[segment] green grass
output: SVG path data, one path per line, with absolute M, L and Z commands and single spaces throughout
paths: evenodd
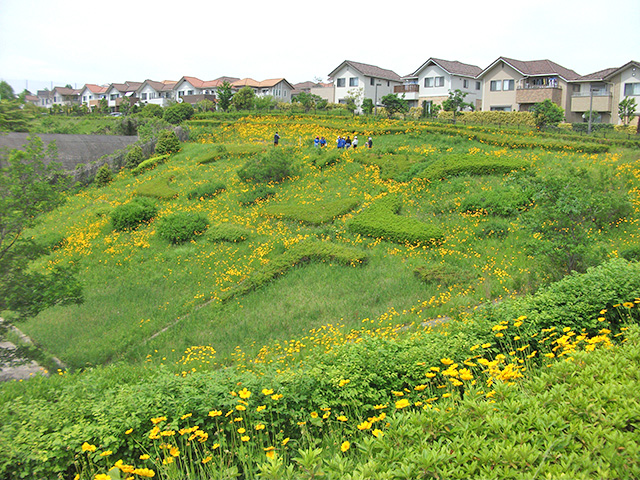
M 79 306 L 55 306 L 20 326 L 40 345 L 74 368 L 104 363 L 120 358 L 141 361 L 154 350 L 174 362 L 188 346 L 200 343 L 214 345 L 226 362 L 235 348 L 258 350 L 265 339 L 281 340 L 331 322 L 353 327 L 366 318 L 387 318 L 394 311 L 420 311 L 423 319 L 447 315 L 459 308 L 536 290 L 547 278 L 526 248 L 531 237 L 520 221 L 527 206 L 508 192 L 519 191 L 520 174 L 483 170 L 481 175 L 466 175 L 464 169 L 451 178 L 398 181 L 391 178 L 421 163 L 438 162 L 450 156 L 476 156 L 529 167 L 524 175 L 549 175 L 570 165 L 593 169 L 599 166 L 612 171 L 635 159 L 624 151 L 621 157 L 548 152 L 534 149 L 509 150 L 456 136 L 422 133 L 419 127 L 394 121 L 353 120 L 337 118 L 291 120 L 278 116 L 278 126 L 296 175 L 280 184 L 264 186 L 273 196 L 242 205 L 241 199 L 255 195 L 254 186 L 241 182 L 236 173 L 247 157 L 265 150 L 264 138 L 276 126 L 269 117 L 261 117 L 252 122 L 211 126 L 212 135 L 223 134 L 234 143 L 185 143 L 180 151 L 137 177 L 123 170 L 106 188 L 89 187 L 69 198 L 67 204 L 45 217 L 39 227 L 27 233 L 36 240 L 56 234 L 66 239 L 62 245 L 32 267 L 47 269 L 50 261 L 77 264 L 86 302 Z M 220 306 L 216 301 L 271 266 L 294 244 L 306 238 L 315 238 L 366 252 L 370 262 L 357 268 L 313 263 L 288 269 L 287 273 Z M 416 225 L 429 225 L 441 233 L 440 245 L 395 244 L 374 235 L 367 238 L 349 230 L 348 224 L 370 211 L 377 198 L 386 193 L 394 194 L 402 206 L 400 217 Z M 395 133 L 375 137 L 374 149 L 343 152 L 339 162 L 321 170 L 310 162 L 315 150 L 297 140 L 318 129 L 327 137 L 346 128 L 364 136 L 374 131 Z M 162 198 L 156 220 L 131 232 L 112 232 L 108 223 L 109 211 L 140 193 Z M 212 230 L 183 245 L 171 245 L 158 237 L 157 221 L 178 211 L 206 215 Z M 638 243 L 638 225 L 635 214 L 614 228 L 600 233 L 591 247 L 611 256 Z M 465 281 L 421 282 L 414 272 L 423 265 L 453 264 L 465 274 Z M 225 185 L 226 192 L 201 202 L 188 199 L 188 193 L 198 185 Z M 225 241 L 225 232 L 216 234 L 216 225 L 232 224 L 249 233 L 243 242 Z M 469 210 L 465 205 L 477 205 L 501 215 L 500 226 L 493 217 Z M 212 162 L 202 162 L 221 151 L 229 152 Z

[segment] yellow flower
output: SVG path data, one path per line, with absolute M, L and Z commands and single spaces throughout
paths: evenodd
M 351 381 L 347 379 L 341 379 L 339 383 L 339 387 L 342 387 L 346 385 Z
M 398 401 L 397 401 L 395 405 L 396 409 L 401 409 L 407 407 L 411 405 L 410 401 L 407 399 L 405 398 Z
M 430 370 L 434 372 L 439 372 L 440 370 L 440 368 L 438 367 L 431 367 Z
M 274 391 L 272 389 L 268 389 L 264 388 L 266 389 L 262 389 L 262 394 L 266 396 L 272 395 Z
M 450 365 L 454 363 L 454 361 L 448 358 L 443 358 L 442 360 L 441 358 L 441 363 L 443 363 L 445 365 Z
M 491 343 L 484 343 L 486 344 L 482 344 L 481 347 L 483 348 L 487 348 L 491 347 Z
M 263 424 L 259 424 L 255 426 L 255 429 L 259 431 L 259 430 L 263 430 L 265 429 L 265 425 Z
M 105 474 L 96 474 L 94 478 L 94 480 L 111 480 L 111 478 L 109 475 Z
M 343 415 L 339 416 L 338 415 L 337 420 L 338 420 L 342 422 L 344 422 L 348 421 L 347 417 Z
M 142 460 L 146 460 L 150 458 L 151 457 L 147 454 L 143 454 L 138 457 Z
M 350 447 L 350 442 L 346 441 L 342 443 L 340 448 L 342 452 L 346 452 Z
M 288 437 L 284 439 L 281 443 L 282 446 L 284 446 L 289 442 L 290 438 Z
M 243 427 L 237 429 L 238 433 L 242 435 L 243 434 L 246 432 L 245 428 L 241 428 Z
M 245 400 L 251 397 L 251 392 L 246 388 L 244 388 L 238 392 L 238 394 L 240 397 L 240 398 Z
M 133 428 L 127 430 L 126 429 L 125 434 L 128 435 L 133 432 Z
M 379 404 L 377 405 L 373 406 L 374 410 L 378 410 L 383 409 L 388 407 L 388 405 L 386 404 Z
M 170 455 L 174 457 L 178 457 L 180 455 L 180 451 L 178 447 L 174 446 L 172 446 L 169 451 Z
M 81 450 L 82 448 L 82 452 L 93 452 L 95 451 L 97 447 L 94 445 L 89 444 L 88 442 L 84 442 L 82 445 Z
M 265 454 L 267 457 L 267 458 L 271 459 L 275 458 L 276 454 L 275 450 L 268 450 L 270 451 L 266 451 Z
M 282 394 L 275 394 L 271 396 L 272 399 L 277 401 L 278 400 L 284 397 L 283 396 Z
M 113 452 L 110 450 L 106 450 L 108 451 L 105 451 L 101 453 L 100 454 L 101 457 L 109 456 L 112 455 Z
M 236 408 L 236 410 L 241 411 L 245 411 L 246 409 L 247 408 L 243 405 L 238 405 L 234 408 Z
M 499 333 L 495 334 L 495 337 L 502 337 L 505 335 L 502 333 Z
M 266 409 L 266 405 L 260 405 L 262 406 L 258 406 L 256 410 L 258 412 L 262 411 Z
M 451 393 L 446 393 L 442 395 L 442 398 L 447 398 L 451 396 Z
M 372 427 L 372 423 L 368 421 L 364 421 L 356 427 L 360 430 L 366 430 Z
M 213 417 L 220 416 L 222 415 L 222 411 L 218 410 L 213 410 L 208 413 L 208 416 Z
M 218 443 L 216 443 L 212 445 L 211 449 L 214 450 L 215 450 L 220 447 L 220 444 Z
M 373 435 L 377 438 L 381 438 L 385 435 L 384 434 L 381 430 L 377 429 L 374 429 L 372 432 Z
M 414 390 L 418 391 L 422 391 L 427 388 L 427 385 L 418 385 L 414 387 Z
M 424 375 L 428 378 L 432 378 L 436 376 L 436 373 L 430 372 L 429 372 Z
M 134 474 L 142 477 L 151 478 L 155 476 L 155 472 L 153 470 L 145 468 L 140 468 L 142 469 L 136 469 L 131 473 L 135 473 Z
M 213 457 L 212 456 L 208 456 L 201 460 L 202 464 L 205 464 L 211 461 Z
M 188 413 L 186 414 L 181 416 L 181 420 L 183 420 L 192 416 L 192 413 Z
M 310 413 L 311 418 L 318 418 L 318 413 L 314 411 Z
M 166 421 L 167 419 L 167 417 L 163 416 L 159 416 L 161 417 L 156 417 L 151 419 L 151 422 L 155 425 L 163 421 Z
M 470 346 L 470 351 L 473 351 L 480 347 L 480 345 L 475 345 L 471 347 Z
M 251 438 L 247 435 L 241 437 L 241 441 L 246 442 L 248 442 L 250 439 Z

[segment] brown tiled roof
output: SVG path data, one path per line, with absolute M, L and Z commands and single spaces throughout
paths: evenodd
M 232 86 L 236 87 L 240 87 L 249 86 L 257 88 L 260 86 L 258 81 L 255 80 L 251 78 L 245 78 L 236 81 L 232 83 Z
M 61 95 L 66 95 L 64 96 L 73 95 L 80 95 L 81 91 L 77 89 L 62 87 L 55 87 L 54 90 L 58 92 Z
M 94 84 L 85 84 L 85 88 L 89 89 L 92 93 L 97 94 L 101 94 L 106 92 L 107 88 L 107 87 Z
M 609 75 L 619 69 L 617 68 L 608 68 L 586 75 L 582 76 L 574 81 L 595 81 L 602 80 Z
M 432 61 L 437 64 L 450 74 L 453 74 L 471 77 L 475 77 L 481 73 L 482 69 L 476 65 L 467 64 L 457 61 L 450 61 L 441 59 L 431 58 Z
M 518 70 L 526 76 L 550 75 L 555 74 L 560 76 L 567 80 L 575 80 L 581 77 L 579 74 L 573 70 L 564 67 L 552 61 L 547 60 L 522 61 L 505 57 L 501 57 L 497 60 L 502 60 Z
M 147 80 L 141 84 L 141 88 L 145 83 L 147 84 L 157 91 L 168 91 L 172 90 L 176 82 L 170 82 L 166 81 L 160 82 L 149 80 Z
M 328 75 L 333 78 L 333 74 L 345 64 L 349 64 L 350 65 L 361 73 L 366 76 L 388 80 L 391 80 L 399 82 L 401 81 L 401 77 L 396 73 L 391 70 L 385 69 L 372 65 L 352 61 L 346 60 L 335 69 Z
M 222 85 L 225 81 L 231 84 L 235 82 L 236 81 L 240 80 L 240 79 L 236 77 L 223 76 L 213 80 L 220 83 L 218 84 Z

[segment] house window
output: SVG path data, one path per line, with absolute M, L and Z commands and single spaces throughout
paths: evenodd
M 141 99 L 143 100 L 147 100 L 147 93 L 142 93 L 141 95 Z
M 501 91 L 502 89 L 502 81 L 498 80 L 492 80 L 490 83 L 490 91 Z
M 463 88 L 469 88 L 469 81 L 467 79 L 463 79 Z
M 346 79 L 344 78 L 338 78 L 336 82 L 337 82 L 336 85 L 338 87 L 345 87 L 346 83 Z
M 440 87 L 444 86 L 444 77 L 435 77 L 434 87 Z
M 505 91 L 514 90 L 515 86 L 515 81 L 513 80 L 504 80 L 503 83 L 503 90 Z
M 187 95 L 194 95 L 194 91 L 193 90 L 189 90 L 187 93 Z
M 491 106 L 490 109 L 492 111 L 503 111 L 508 112 L 512 111 L 512 110 L 511 106 Z
M 86 102 L 87 100 L 87 96 L 83 96 L 83 102 Z
M 624 95 L 627 96 L 636 96 L 640 95 L 640 82 L 635 82 L 637 83 L 626 83 L 624 86 Z
M 375 82 L 375 78 L 373 77 L 371 77 L 370 80 L 370 85 L 373 86 L 374 86 Z
M 358 85 L 358 78 L 356 77 L 353 77 L 349 78 L 349 86 L 352 87 L 357 87 Z
M 474 82 L 476 83 L 476 90 L 481 90 L 481 82 L 479 81 Z
M 576 93 L 580 92 L 581 88 L 580 84 L 575 84 L 573 85 L 572 86 L 572 92 Z
M 429 77 L 424 79 L 424 87 L 427 88 L 433 87 L 433 77 Z
M 387 81 L 387 87 L 391 86 L 390 85 L 390 81 Z
M 119 94 L 111 94 L 110 96 L 110 100 L 114 100 L 119 97 Z

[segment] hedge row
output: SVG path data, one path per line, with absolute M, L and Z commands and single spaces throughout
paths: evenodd
M 437 244 L 445 237 L 440 228 L 409 217 L 400 216 L 401 200 L 394 196 L 386 196 L 374 203 L 367 209 L 348 223 L 348 228 L 351 232 L 369 237 L 382 238 L 389 241 L 403 244 L 408 243 L 412 244 L 423 243 Z
M 264 211 L 266 215 L 278 218 L 299 221 L 314 225 L 318 225 L 334 221 L 336 218 L 346 214 L 358 206 L 360 200 L 353 198 L 339 198 L 332 201 L 321 202 L 316 204 L 273 204 L 266 207 Z
M 456 113 L 456 118 L 464 122 L 485 124 L 498 125 L 522 125 L 535 127 L 535 116 L 530 112 L 512 112 L 490 111 L 474 111 L 468 112 L 464 111 Z M 453 112 L 441 111 L 438 114 L 438 120 L 453 121 Z
M 431 180 L 437 180 L 451 176 L 468 175 L 488 175 L 505 174 L 515 170 L 523 169 L 528 167 L 528 163 L 524 161 L 511 158 L 492 157 L 483 155 L 475 155 L 453 154 L 437 160 L 427 166 L 416 176 Z
M 131 170 L 132 174 L 137 175 L 143 172 L 154 168 L 165 161 L 169 158 L 170 154 L 165 154 L 150 158 L 142 162 L 136 167 Z

